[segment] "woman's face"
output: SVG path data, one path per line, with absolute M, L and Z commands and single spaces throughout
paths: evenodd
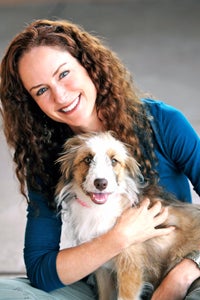
M 54 120 L 60 122 L 68 124 L 74 132 L 91 131 L 97 131 L 101 130 L 101 123 L 97 116 L 95 103 L 97 95 L 97 92 L 95 87 L 85 68 L 68 52 L 56 47 L 44 46 L 40 46 L 32 49 L 23 55 L 19 62 L 19 74 L 26 89 L 44 113 Z

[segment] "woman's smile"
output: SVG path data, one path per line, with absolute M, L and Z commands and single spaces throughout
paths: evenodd
M 70 113 L 74 111 L 78 106 L 80 102 L 80 94 L 77 98 L 76 96 L 76 99 L 72 101 L 72 103 L 67 106 L 60 109 L 60 112 L 65 113 Z

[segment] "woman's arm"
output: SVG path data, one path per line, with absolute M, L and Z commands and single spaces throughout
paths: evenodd
M 162 184 L 168 189 L 169 186 L 174 189 L 174 194 L 179 194 L 183 192 L 183 183 L 181 187 L 181 181 L 175 180 L 175 179 L 180 177 L 182 172 L 191 181 L 197 194 L 200 195 L 200 141 L 199 137 L 186 118 L 181 112 L 174 108 L 161 102 L 157 102 L 154 106 L 153 110 L 155 119 L 155 122 L 152 122 L 161 155 L 161 163 L 163 162 L 162 157 L 163 155 L 168 162 L 159 169 L 163 171 L 163 174 L 159 174 L 165 179 L 160 180 L 166 185 Z M 171 299 L 175 300 L 184 299 L 185 296 L 188 289 L 194 280 L 200 276 L 200 271 L 195 263 L 188 259 L 183 259 L 165 278 L 154 294 L 152 300 L 164 300 Z M 169 178 L 167 182 L 165 176 Z
M 151 117 L 150 121 L 154 132 L 156 143 L 156 154 L 158 158 L 158 164 L 157 166 L 160 180 L 159 184 L 163 186 L 166 190 L 175 194 L 181 201 L 191 202 L 190 188 L 187 179 L 189 179 L 198 195 L 200 195 L 200 138 L 186 118 L 178 109 L 159 101 L 154 101 L 150 99 L 146 99 L 145 102 L 149 110 L 147 110 Z
M 168 105 L 163 105 L 162 112 L 160 116 L 161 120 L 160 121 L 162 125 L 162 132 L 163 144 L 165 148 L 165 152 L 168 156 L 169 163 L 173 162 L 175 168 L 178 176 L 178 172 L 183 172 L 191 182 L 194 188 L 198 195 L 200 195 L 200 138 L 184 115 L 178 110 Z
M 165 278 L 161 284 L 154 293 L 152 299 L 153 300 L 167 300 L 171 299 L 176 300 L 183 300 L 185 297 L 189 288 L 193 281 L 195 281 L 199 276 L 200 278 L 200 270 L 196 264 L 191 260 L 187 259 L 183 259 L 177 266 L 170 271 L 170 272 Z
M 43 194 L 32 191 L 29 191 L 29 198 L 31 202 L 28 207 L 27 221 L 25 235 L 24 258 L 28 277 L 32 285 L 36 287 L 46 291 L 50 291 L 64 286 L 60 280 L 57 274 L 56 265 L 56 258 L 59 251 L 59 247 L 61 231 L 61 225 L 62 225 L 60 217 L 54 212 L 49 209 L 47 205 L 47 200 Z

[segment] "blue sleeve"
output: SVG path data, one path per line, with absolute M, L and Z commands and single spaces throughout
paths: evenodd
M 31 203 L 28 207 L 27 222 L 25 236 L 24 258 L 28 277 L 34 287 L 44 290 L 49 292 L 50 291 L 64 286 L 60 280 L 57 273 L 56 268 L 56 259 L 59 249 L 60 238 L 61 232 L 61 219 L 57 216 L 55 212 L 51 211 L 48 207 L 44 195 L 29 190 L 29 196 Z
M 200 195 L 200 140 L 197 134 L 194 130 L 191 125 L 182 113 L 174 108 L 168 107 L 165 114 L 162 116 L 163 132 L 163 137 L 165 137 L 165 143 L 166 151 L 168 151 L 169 156 L 172 160 L 177 166 L 177 168 L 185 174 L 191 182 L 193 186 L 195 191 Z
M 156 100 L 152 106 L 152 113 L 154 118 L 152 124 L 158 145 L 158 154 L 160 162 L 159 170 L 161 174 L 161 180 L 165 181 L 174 186 L 174 190 L 176 187 L 184 193 L 184 186 L 186 186 L 185 180 L 188 178 L 192 184 L 194 189 L 199 196 L 200 194 L 200 138 L 184 115 L 180 111 L 173 107 L 162 102 L 156 102 Z

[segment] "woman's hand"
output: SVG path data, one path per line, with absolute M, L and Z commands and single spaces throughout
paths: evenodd
M 185 297 L 190 286 L 193 282 L 195 280 L 199 277 L 200 277 L 200 271 L 196 264 L 191 260 L 187 259 L 184 259 L 172 269 L 164 279 L 158 288 L 157 288 L 152 297 L 151 300 L 183 300 Z
M 141 205 L 138 207 L 133 207 L 129 208 L 119 217 L 117 222 L 113 229 L 118 232 L 117 236 L 122 238 L 123 248 L 125 248 L 135 243 L 140 243 L 145 241 L 151 238 L 160 236 L 168 234 L 174 230 L 175 228 L 172 226 L 165 228 L 155 228 L 162 224 L 167 219 L 168 215 L 168 209 L 162 206 L 160 201 L 157 202 L 149 209 L 150 201 L 147 197 L 146 199 L 142 201 Z

